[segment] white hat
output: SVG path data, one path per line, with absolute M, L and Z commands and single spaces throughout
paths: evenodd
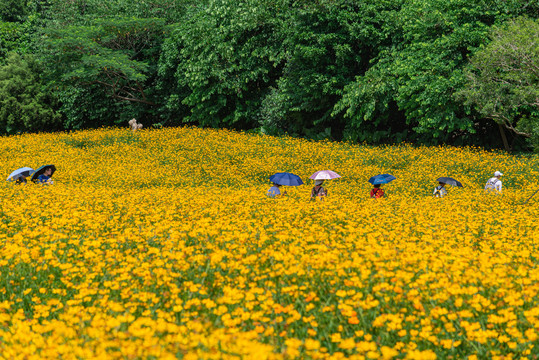
M 495 177 L 502 176 L 503 176 L 503 173 L 499 172 L 500 171 L 495 171 L 494 175 Z
M 315 185 L 321 185 L 324 181 L 325 180 L 315 180 Z

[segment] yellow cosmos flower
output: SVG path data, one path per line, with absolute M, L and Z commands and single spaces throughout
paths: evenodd
M 179 357 L 197 359 L 386 359 L 472 358 L 479 347 L 486 356 L 504 358 L 533 357 L 539 329 L 539 276 L 535 254 L 539 241 L 538 208 L 534 199 L 520 206 L 535 188 L 539 172 L 539 159 L 471 148 L 394 146 L 376 147 L 333 142 L 318 142 L 198 128 L 173 128 L 133 133 L 116 128 L 51 134 L 27 134 L 0 138 L 0 167 L 5 175 L 19 167 L 55 163 L 54 185 L 46 187 L 0 182 L 0 358 L 171 359 Z M 266 197 L 269 175 L 282 171 L 295 172 L 307 185 L 287 188 L 288 195 L 277 201 Z M 343 177 L 324 183 L 330 194 L 323 202 L 309 202 L 312 172 L 331 168 Z M 380 173 L 393 173 L 398 179 L 383 187 L 389 196 L 382 202 L 370 201 L 368 177 Z M 495 167 L 504 172 L 504 195 L 496 197 L 485 194 L 482 187 Z M 444 200 L 431 197 L 438 176 L 456 176 L 466 187 L 449 189 Z

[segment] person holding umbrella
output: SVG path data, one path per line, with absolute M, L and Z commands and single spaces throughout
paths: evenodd
M 315 180 L 315 186 L 312 188 L 310 200 L 315 200 L 317 196 L 322 200 L 324 200 L 322 199 L 328 195 L 328 194 L 327 190 L 323 187 L 322 186 L 324 180 Z
M 313 173 L 309 178 L 315 181 L 315 186 L 312 188 L 310 200 L 316 199 L 318 196 L 322 201 L 323 198 L 328 196 L 328 190 L 321 186 L 325 180 L 340 178 L 341 176 L 335 172 L 328 170 L 323 170 Z
M 37 169 L 33 174 L 30 180 L 36 183 L 47 184 L 53 184 L 53 180 L 51 178 L 54 173 L 56 169 L 54 165 L 44 165 Z
M 291 173 L 283 172 L 281 173 L 277 173 L 273 175 L 269 178 L 273 185 L 267 192 L 267 196 L 271 197 L 275 197 L 281 195 L 286 195 L 286 191 L 282 194 L 279 188 L 283 185 L 288 186 L 299 186 L 303 184 L 302 179 L 298 176 Z
M 439 185 L 435 187 L 433 194 L 433 197 L 437 197 L 441 198 L 447 195 L 447 191 L 445 187 L 446 184 L 443 182 L 439 182 Z
M 461 182 L 449 177 L 440 177 L 435 181 L 439 181 L 439 185 L 435 187 L 433 195 L 433 197 L 439 197 L 441 198 L 447 195 L 447 190 L 444 185 L 450 185 L 452 186 L 463 187 Z
M 376 199 L 386 197 L 384 189 L 381 188 L 381 184 L 375 184 L 377 185 L 373 185 L 373 188 L 370 193 L 370 197 Z
M 381 198 L 386 197 L 385 192 L 381 187 L 382 184 L 386 184 L 396 179 L 397 178 L 390 174 L 382 174 L 371 177 L 368 181 L 368 182 L 372 184 L 373 184 L 373 188 L 370 193 L 370 197 L 374 199 L 378 199 Z
M 285 191 L 282 193 L 281 194 L 280 188 L 282 185 L 274 183 L 272 183 L 272 187 L 268 190 L 267 195 L 268 197 L 273 198 L 283 195 L 287 195 L 287 192 Z
M 16 184 L 25 184 L 27 183 L 26 178 L 34 173 L 33 169 L 28 167 L 24 167 L 14 171 L 8 176 L 7 181 L 15 181 Z

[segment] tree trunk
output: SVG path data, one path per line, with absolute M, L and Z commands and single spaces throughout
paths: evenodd
M 506 151 L 511 152 L 511 147 L 510 147 L 505 133 L 503 128 L 502 124 L 498 124 L 499 126 L 500 135 L 501 135 L 505 149 Z

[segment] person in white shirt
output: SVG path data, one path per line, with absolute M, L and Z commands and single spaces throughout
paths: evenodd
M 500 179 L 503 175 L 501 172 L 497 171 L 494 173 L 494 177 L 490 178 L 487 182 L 485 186 L 485 191 L 490 192 L 494 192 L 498 194 L 502 194 L 502 182 Z
M 435 187 L 433 195 L 435 197 L 444 197 L 446 194 L 447 196 L 447 191 L 445 187 L 446 184 L 442 182 L 439 182 L 439 185 Z

